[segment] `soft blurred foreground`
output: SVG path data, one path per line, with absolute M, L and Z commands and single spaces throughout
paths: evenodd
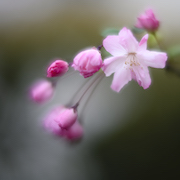
M 121 28 L 125 26 L 131 28 L 136 21 L 136 17 L 148 7 L 152 7 L 162 23 L 160 31 L 163 35 L 165 48 L 178 44 L 180 40 L 179 34 L 180 25 L 176 21 L 179 15 L 179 0 L 156 1 L 140 0 L 135 1 L 131 0 L 122 1 L 114 0 L 110 1 L 80 0 L 73 1 L 41 0 L 17 1 L 8 0 L 0 2 L 0 93 L 1 98 L 0 109 L 0 180 L 32 180 L 37 179 L 50 180 L 67 180 L 76 179 L 80 180 L 121 179 L 151 179 L 177 179 L 180 175 L 179 170 L 180 162 L 179 147 L 180 135 L 180 77 L 165 70 L 151 69 L 152 84 L 149 89 L 145 90 L 138 86 L 136 82 L 131 82 L 119 93 L 113 92 L 110 88 L 112 77 L 103 79 L 90 100 L 82 116 L 85 133 L 84 137 L 79 143 L 69 143 L 54 137 L 44 131 L 41 125 L 42 119 L 53 106 L 60 104 L 65 104 L 69 101 L 73 94 L 84 81 L 78 73 L 66 79 L 62 79 L 59 83 L 55 98 L 49 103 L 40 106 L 31 102 L 28 98 L 28 88 L 37 78 L 46 77 L 46 69 L 50 62 L 57 58 L 62 58 L 68 61 L 72 61 L 73 57 L 81 50 L 87 47 L 100 45 L 102 41 L 100 34 L 103 29 L 109 27 Z

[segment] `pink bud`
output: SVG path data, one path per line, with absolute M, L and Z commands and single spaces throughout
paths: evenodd
M 146 29 L 148 31 L 155 31 L 157 30 L 159 26 L 159 22 L 156 18 L 152 9 L 147 9 L 149 10 L 146 10 L 144 14 L 142 14 L 137 18 L 137 22 L 135 26 L 138 28 Z
M 55 121 L 58 123 L 61 128 L 66 129 L 73 125 L 77 119 L 77 113 L 75 109 L 74 108 L 70 108 L 70 109 L 67 108 L 63 110 L 60 114 L 57 120 Z
M 100 52 L 95 48 L 90 49 L 86 50 L 85 50 L 76 55 L 73 61 L 73 65 L 72 66 L 74 69 L 79 71 L 81 75 L 85 78 L 92 76 L 95 73 L 102 67 L 102 60 Z
M 61 76 L 65 74 L 68 70 L 69 69 L 68 65 L 69 67 L 68 63 L 62 60 L 57 60 L 53 62 L 49 67 L 47 71 L 47 77 L 52 77 Z
M 77 113 L 76 111 L 75 113 L 73 108 L 69 109 L 63 106 L 59 106 L 55 108 L 45 117 L 45 118 L 43 122 L 43 127 L 48 131 L 52 133 L 57 136 L 64 137 L 69 140 L 75 140 L 80 139 L 83 135 L 83 128 L 81 124 L 77 121 Z M 59 123 L 63 123 L 62 124 L 60 124 L 65 126 L 61 127 Z M 67 128 L 64 128 L 65 127 Z
M 64 136 L 68 139 L 71 140 L 75 140 L 80 139 L 83 135 L 83 128 L 81 124 L 77 121 L 65 132 Z
M 38 103 L 40 103 L 44 102 L 52 97 L 54 89 L 51 82 L 44 80 L 40 80 L 38 81 L 31 87 L 30 91 L 30 95 L 31 99 Z
M 59 117 L 60 113 L 64 110 L 64 107 L 62 106 L 58 106 L 60 107 L 57 107 L 50 112 L 46 117 L 43 123 L 44 128 L 48 131 L 54 134 L 54 135 L 63 136 L 63 131 L 56 121 Z

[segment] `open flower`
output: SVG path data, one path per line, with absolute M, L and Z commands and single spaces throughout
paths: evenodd
M 135 26 L 138 28 L 145 29 L 148 31 L 155 31 L 157 30 L 159 26 L 159 22 L 156 18 L 152 9 L 147 9 L 144 14 L 142 14 L 137 18 L 137 22 Z
M 86 50 L 82 51 L 78 54 L 75 57 L 73 61 L 72 67 L 76 70 L 78 70 L 83 77 L 84 75 L 84 78 L 90 77 L 91 76 L 98 71 L 102 66 L 102 60 L 100 52 L 95 48 L 93 48 Z
M 145 89 L 149 87 L 151 83 L 151 80 L 148 68 L 148 66 L 156 68 L 164 68 L 167 58 L 167 54 L 162 52 L 158 52 L 152 51 L 147 50 L 147 46 L 148 34 L 146 34 L 141 40 L 139 44 L 136 39 L 134 37 L 131 31 L 125 27 L 119 32 L 119 34 L 118 35 L 114 35 L 108 36 L 104 39 L 103 44 L 104 48 L 111 54 L 114 56 L 104 60 L 104 64 L 102 68 L 106 75 L 106 76 L 110 76 L 114 72 L 114 76 L 113 81 L 111 87 L 113 90 L 119 92 L 123 86 L 133 79 L 137 81 L 139 85 L 143 87 Z

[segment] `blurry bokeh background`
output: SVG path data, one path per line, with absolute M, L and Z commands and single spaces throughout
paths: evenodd
M 120 179 L 124 180 L 129 179 L 179 179 L 180 155 L 180 77 L 163 70 L 151 69 L 152 84 L 149 89 L 145 90 L 138 86 L 136 82 L 131 82 L 119 93 L 113 92 L 110 88 L 112 77 L 103 79 L 88 104 L 83 115 L 85 134 L 81 142 L 76 144 L 70 144 L 61 139 L 55 138 L 48 134 L 42 129 L 41 124 L 43 117 L 54 105 L 67 103 L 83 80 L 78 74 L 70 78 L 62 80 L 59 84 L 55 97 L 50 103 L 40 106 L 29 101 L 27 94 L 28 88 L 33 81 L 46 75 L 46 68 L 53 59 L 60 58 L 71 61 L 78 51 L 87 47 L 100 45 L 103 38 L 99 35 L 103 29 L 109 27 L 121 28 L 125 26 L 132 28 L 138 15 L 149 7 L 154 9 L 158 18 L 161 22 L 160 31 L 163 35 L 164 41 L 163 47 L 167 48 L 180 43 L 180 30 L 179 15 L 180 0 L 110 0 L 26 0 L 0 0 L 0 180 L 42 180 L 69 180 L 74 179 L 83 180 Z

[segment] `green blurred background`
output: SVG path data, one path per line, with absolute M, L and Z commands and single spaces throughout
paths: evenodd
M 161 22 L 160 31 L 164 40 L 163 47 L 167 48 L 180 43 L 179 2 L 178 0 L 110 0 L 35 0 L 5 0 L 0 0 L 0 108 L 0 180 L 7 180 L 50 180 L 69 180 L 73 179 L 84 180 L 119 179 L 123 180 L 130 179 L 144 180 L 161 179 L 180 179 L 180 173 L 180 141 L 180 77 L 164 70 L 151 69 L 152 84 L 149 89 L 145 90 L 138 86 L 136 82 L 131 82 L 119 93 L 113 92 L 110 88 L 112 77 L 103 79 L 87 106 L 83 114 L 85 134 L 81 142 L 76 144 L 69 144 L 61 139 L 55 138 L 48 134 L 42 129 L 41 124 L 44 115 L 56 104 L 66 104 L 83 80 L 78 74 L 70 78 L 61 81 L 57 89 L 55 98 L 49 103 L 39 106 L 29 101 L 27 94 L 28 88 L 33 81 L 46 75 L 46 68 L 53 59 L 60 58 L 71 61 L 78 51 L 87 47 L 100 45 L 103 38 L 99 35 L 103 29 L 109 27 L 121 28 L 125 26 L 132 28 L 137 16 L 147 8 L 152 7 Z

